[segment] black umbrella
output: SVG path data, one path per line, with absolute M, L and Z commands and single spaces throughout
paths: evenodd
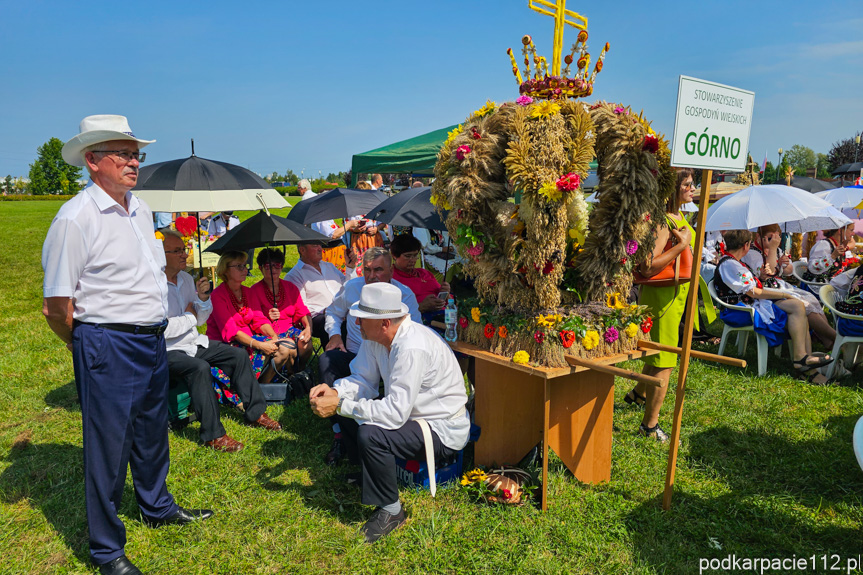
M 346 188 L 335 188 L 319 194 L 313 198 L 302 201 L 292 208 L 287 217 L 290 220 L 303 224 L 307 224 L 339 218 L 346 218 L 358 215 L 366 214 L 387 199 L 387 195 L 375 190 L 361 190 Z
M 431 187 L 407 188 L 381 203 L 371 211 L 366 214 L 369 219 L 380 221 L 391 225 L 408 226 L 437 230 L 445 230 L 446 227 L 436 209 L 430 202 L 431 192 Z
M 247 251 L 254 248 L 266 246 L 293 245 L 302 244 L 316 244 L 323 245 L 331 242 L 330 238 L 294 221 L 278 216 L 259 211 L 259 212 L 230 230 L 204 251 L 220 254 L 230 251 Z
M 272 215 L 262 210 L 230 230 L 204 251 L 222 254 L 231 251 L 246 251 L 259 247 L 278 246 L 304 244 L 327 244 L 331 239 L 298 223 L 276 215 Z M 275 285 L 271 289 L 275 299 Z
M 832 173 L 832 175 L 845 175 L 852 174 L 855 176 L 859 176 L 861 171 L 863 168 L 863 162 L 855 162 L 841 165 L 835 169 Z
M 791 186 L 813 193 L 829 190 L 837 187 L 835 184 L 808 177 L 794 175 L 791 180 Z M 780 178 L 775 181 L 776 184 L 787 185 L 787 182 L 785 178 Z

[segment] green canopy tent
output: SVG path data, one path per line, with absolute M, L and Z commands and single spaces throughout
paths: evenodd
M 446 139 L 449 132 L 455 129 L 457 124 L 449 127 L 437 130 L 363 153 L 354 155 L 352 159 L 352 187 L 356 186 L 359 174 L 382 173 L 409 173 L 429 175 L 433 174 L 437 154 Z
M 355 187 L 358 180 L 359 174 L 384 173 L 405 173 L 429 175 L 433 175 L 437 154 L 450 132 L 455 129 L 458 125 L 448 127 L 434 131 L 353 156 L 351 171 L 352 176 L 351 187 Z M 597 165 L 594 160 L 590 165 L 590 169 L 595 170 Z

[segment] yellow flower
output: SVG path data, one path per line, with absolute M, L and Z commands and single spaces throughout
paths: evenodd
M 165 237 L 164 236 L 160 231 L 156 231 L 155 234 L 156 239 L 161 240 L 159 241 L 164 241 Z
M 619 292 L 613 293 L 606 293 L 606 303 L 607 307 L 614 309 L 624 309 L 628 306 L 621 300 L 621 296 Z
M 635 338 L 637 334 L 638 330 L 638 326 L 634 323 L 629 323 L 625 329 L 625 331 L 626 335 L 630 338 Z
M 469 480 L 466 475 L 464 475 L 460 482 L 463 486 L 469 485 L 473 482 Z
M 445 146 L 451 143 L 463 130 L 463 126 L 459 125 L 452 131 L 448 132 L 448 136 L 443 146 Z
M 539 194 L 543 195 L 550 201 L 556 201 L 560 200 L 562 196 L 562 192 L 557 188 L 556 184 L 547 182 L 541 185 L 539 190 Z
M 585 336 L 582 339 L 582 345 L 586 350 L 590 350 L 594 348 L 598 345 L 600 340 L 599 334 L 596 330 L 591 330 L 586 332 Z
M 471 316 L 474 322 L 479 323 L 480 321 L 480 317 L 481 313 L 479 309 L 480 308 L 475 307 L 471 309 Z
M 583 245 L 585 241 L 584 233 L 575 228 L 570 228 L 568 231 L 569 238 L 574 240 L 578 244 Z
M 633 303 L 629 305 L 630 312 L 631 311 L 636 311 L 638 308 L 638 304 L 634 303 Z
M 560 105 L 554 102 L 547 100 L 545 100 L 531 107 L 530 115 L 531 118 L 538 118 L 553 115 L 560 111 Z
M 462 480 L 462 484 L 466 485 L 470 483 L 482 482 L 488 479 L 486 475 L 481 469 L 477 468 L 467 472 L 464 476 Z M 467 483 L 464 481 L 467 480 Z
M 471 118 L 479 118 L 484 116 L 494 111 L 495 109 L 495 104 L 492 100 L 487 100 L 486 104 L 482 107 L 471 114 Z
M 520 350 L 515 353 L 512 359 L 513 362 L 517 364 L 527 364 L 530 360 L 530 356 L 526 351 Z

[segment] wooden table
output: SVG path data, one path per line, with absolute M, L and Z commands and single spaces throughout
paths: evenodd
M 481 427 L 481 435 L 475 446 L 475 461 L 477 465 L 490 466 L 518 463 L 536 444 L 542 443 L 542 510 L 547 509 L 548 463 L 548 448 L 552 449 L 580 482 L 597 483 L 610 480 L 614 389 L 614 376 L 581 366 L 558 368 L 541 368 L 515 364 L 511 360 L 462 342 L 450 343 L 453 350 L 475 358 L 475 423 Z M 657 351 L 638 349 L 627 353 L 591 360 L 598 364 L 609 365 L 658 353 Z

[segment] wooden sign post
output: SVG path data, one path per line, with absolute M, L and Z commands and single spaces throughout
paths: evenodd
M 687 375 L 691 354 L 693 326 L 698 313 L 698 299 L 700 275 L 700 260 L 705 238 L 705 229 L 713 169 L 740 171 L 745 170 L 752 113 L 754 106 L 754 93 L 698 79 L 680 76 L 671 164 L 676 167 L 702 168 L 700 201 L 689 293 L 688 291 L 680 354 L 680 363 L 672 428 L 669 443 L 669 454 L 662 508 L 668 510 L 671 505 L 675 475 Z

